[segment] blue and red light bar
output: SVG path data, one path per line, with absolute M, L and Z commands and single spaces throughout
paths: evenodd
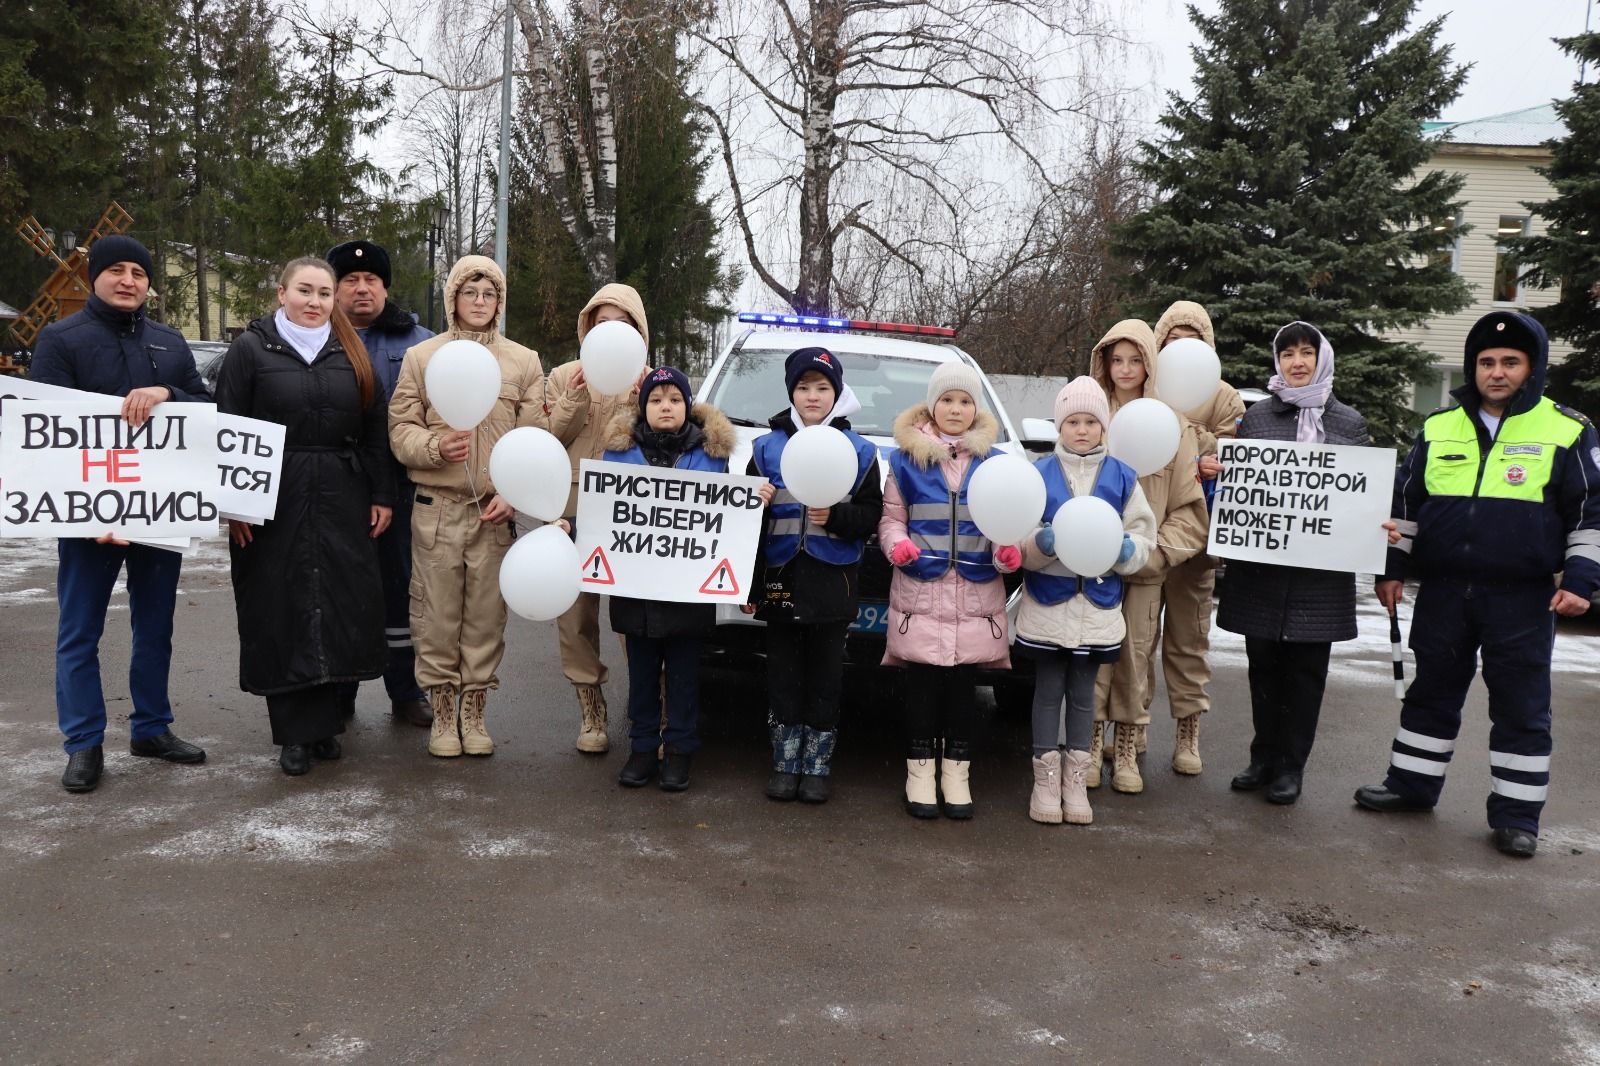
M 846 319 L 829 317 L 762 312 L 741 312 L 735 317 L 742 323 L 786 326 L 826 330 L 846 330 L 891 333 L 948 338 L 954 338 L 957 332 L 954 328 L 927 325 Z

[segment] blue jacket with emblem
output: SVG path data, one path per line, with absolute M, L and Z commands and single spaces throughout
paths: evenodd
M 1543 328 L 1529 316 L 1521 316 L 1538 341 L 1528 380 L 1509 401 L 1494 435 L 1480 419 L 1481 402 L 1471 361 L 1464 366 L 1466 383 L 1451 393 L 1458 403 L 1429 415 L 1397 474 L 1392 515 L 1403 537 L 1389 552 L 1384 579 L 1437 575 L 1491 581 L 1547 581 L 1563 570 L 1562 588 L 1589 600 L 1600 585 L 1600 439 L 1585 416 L 1543 397 L 1549 346 Z
M 92 295 L 85 309 L 45 327 L 37 338 L 28 375 L 31 381 L 106 395 L 124 396 L 134 389 L 159 385 L 170 389 L 174 401 L 208 402 L 211 398 L 199 374 L 187 342 L 174 328 L 149 320 L 142 311 L 121 312 Z

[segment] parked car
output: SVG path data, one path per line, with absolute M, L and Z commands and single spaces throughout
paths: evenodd
M 860 400 L 863 410 L 850 416 L 851 427 L 879 449 L 881 475 L 887 478 L 887 460 L 894 450 L 893 422 L 903 410 L 926 401 L 927 384 L 936 366 L 956 359 L 977 370 L 986 394 L 979 401 L 999 422 L 997 448 L 1026 457 L 1021 437 L 979 364 L 954 342 L 954 331 L 937 327 L 742 312 L 738 320 L 748 326 L 714 362 L 696 393 L 727 415 L 736 427 L 739 441 L 729 461 L 730 472 L 743 473 L 749 461 L 753 440 L 768 431 L 768 418 L 784 408 L 783 362 L 796 349 L 820 345 L 836 355 L 845 367 L 845 381 Z M 859 609 L 847 640 L 847 665 L 876 667 L 883 655 L 888 623 L 888 592 L 892 570 L 872 537 L 862 563 Z M 708 654 L 714 663 L 733 666 L 759 662 L 765 648 L 758 622 L 732 605 L 718 605 L 716 629 L 708 641 Z M 996 699 L 1008 706 L 1031 699 L 1031 678 L 1004 674 L 986 680 L 996 686 Z M 1019 596 L 1020 576 L 1008 575 L 1008 613 L 1014 621 Z
M 223 360 L 230 346 L 228 342 L 196 340 L 188 342 L 200 375 L 208 391 L 214 395 L 218 378 Z

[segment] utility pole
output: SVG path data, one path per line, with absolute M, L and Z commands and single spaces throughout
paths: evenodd
M 495 259 L 503 274 L 507 271 L 507 246 L 509 167 L 509 149 L 511 134 L 513 59 L 515 32 L 514 0 L 507 0 L 505 13 L 506 21 L 504 41 L 501 96 L 499 163 L 497 185 Z M 505 308 L 501 307 L 501 327 L 503 333 L 505 322 Z

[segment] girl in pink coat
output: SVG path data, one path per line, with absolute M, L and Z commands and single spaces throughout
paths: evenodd
M 1001 575 L 1018 569 L 1022 558 L 1016 546 L 995 547 L 978 530 L 967 509 L 967 487 L 974 468 L 993 454 L 999 426 L 993 416 L 977 408 L 982 385 L 975 369 L 952 360 L 937 367 L 929 383 L 927 403 L 904 411 L 893 426 L 897 450 L 891 458 L 878 534 L 880 547 L 896 569 L 891 582 L 888 640 L 883 665 L 906 667 L 907 774 L 905 804 L 909 813 L 920 818 L 938 817 L 941 791 L 944 813 L 952 819 L 970 819 L 973 807 L 969 789 L 970 742 L 975 712 L 975 671 L 980 667 L 1009 669 L 1006 594 Z

